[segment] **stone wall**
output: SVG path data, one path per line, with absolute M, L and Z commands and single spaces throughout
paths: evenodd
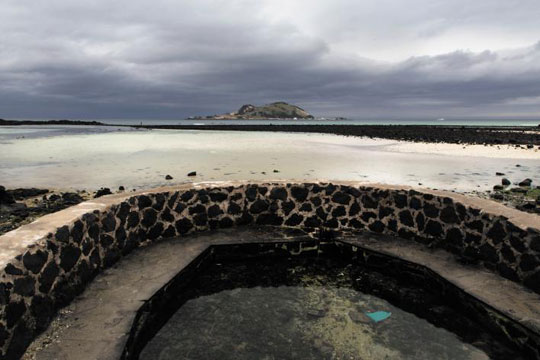
M 57 309 L 71 301 L 99 271 L 113 264 L 121 257 L 137 247 L 162 238 L 181 236 L 197 231 L 253 224 L 279 226 L 317 230 L 361 230 L 396 235 L 402 238 L 421 242 L 431 247 L 442 247 L 461 256 L 466 261 L 477 262 L 511 280 L 521 283 L 540 294 L 540 233 L 538 226 L 526 228 L 511 221 L 501 214 L 485 212 L 478 208 L 456 201 L 451 197 L 413 190 L 326 184 L 296 184 L 274 183 L 184 189 L 136 195 L 114 203 L 101 210 L 86 213 L 70 223 L 60 227 L 45 237 L 37 239 L 22 253 L 7 263 L 3 270 L 0 285 L 0 348 L 5 359 L 18 358 L 35 334 L 46 327 Z

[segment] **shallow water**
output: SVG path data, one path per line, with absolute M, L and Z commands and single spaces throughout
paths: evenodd
M 239 288 L 193 299 L 184 304 L 148 344 L 140 356 L 141 360 L 206 359 L 407 359 L 489 359 L 485 353 L 471 345 L 462 342 L 455 334 L 434 326 L 424 320 L 393 306 L 384 300 L 347 288 L 313 286 L 309 287 L 280 286 L 270 287 Z M 364 315 L 366 311 L 382 310 L 391 312 L 391 317 L 376 324 Z
M 319 134 L 254 132 L 189 131 L 167 130 L 139 131 L 104 127 L 30 126 L 28 127 L 0 127 L 0 184 L 9 187 L 41 187 L 83 189 L 106 187 L 146 188 L 189 181 L 246 180 L 271 180 L 284 179 L 307 180 L 348 180 L 409 185 L 461 191 L 485 190 L 500 182 L 494 172 L 505 172 L 512 181 L 520 181 L 527 177 L 532 178 L 536 184 L 540 183 L 540 153 L 537 159 L 516 159 L 474 156 L 455 156 L 422 152 L 411 153 L 397 152 L 393 148 L 397 141 Z M 197 171 L 197 177 L 187 177 L 189 171 Z M 169 173 L 175 180 L 167 181 L 163 178 Z

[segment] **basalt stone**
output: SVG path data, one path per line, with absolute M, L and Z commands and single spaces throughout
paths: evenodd
M 328 216 L 328 215 L 322 206 L 320 207 L 318 207 L 315 212 L 318 217 L 322 220 L 326 220 Z
M 522 271 L 526 271 L 526 272 L 534 270 L 538 268 L 540 269 L 540 261 L 537 257 L 530 254 L 523 254 L 520 259 L 520 261 L 519 266 Z
M 408 210 L 404 210 L 399 213 L 399 219 L 402 224 L 410 227 L 414 227 L 414 222 L 413 217 L 410 211 Z
M 278 211 L 280 207 L 279 206 L 278 201 L 275 200 L 270 203 L 269 210 L 272 213 L 274 213 Z
M 429 220 L 426 224 L 424 232 L 429 235 L 436 237 L 440 236 L 442 233 L 442 227 L 441 223 L 438 222 L 433 220 Z
M 6 305 L 8 302 L 9 304 L 10 294 L 10 289 L 12 288 L 12 284 L 11 283 L 7 283 L 4 282 L 0 283 L 0 305 Z
M 361 196 L 362 192 L 358 189 L 354 187 L 347 187 L 343 190 L 348 194 L 349 194 L 355 198 L 357 198 Z
M 233 202 L 230 202 L 227 209 L 227 212 L 232 215 L 237 215 L 241 213 L 242 209 L 239 205 Z
M 333 218 L 331 218 L 326 221 L 325 221 L 323 225 L 324 227 L 334 229 L 339 227 L 339 223 L 337 219 Z
M 375 213 L 371 212 L 365 212 L 361 214 L 361 219 L 367 223 L 372 218 L 377 218 L 377 215 Z
M 138 197 L 138 206 L 140 210 L 150 207 L 152 204 L 152 199 L 149 197 L 145 195 L 141 195 L 139 196 Z
M 460 229 L 458 228 L 452 228 L 447 231 L 446 236 L 446 240 L 449 244 L 456 245 L 460 247 L 463 245 L 463 241 L 464 237 Z
M 318 184 L 313 184 L 312 189 L 311 187 L 311 191 L 314 195 L 315 194 L 322 192 L 324 190 L 323 187 Z
M 425 203 L 427 204 L 424 204 L 424 215 L 430 218 L 437 218 L 439 214 L 439 209 L 434 205 L 429 203 Z
M 152 207 L 156 210 L 159 211 L 160 211 L 164 208 L 165 202 L 165 196 L 162 194 L 158 194 L 156 195 L 155 196 L 155 202 Z
M 357 219 L 353 218 L 349 221 L 350 226 L 351 226 L 356 229 L 362 229 L 366 226 L 364 224 Z
M 250 214 L 246 212 L 245 212 L 236 220 L 236 224 L 240 226 L 245 225 L 251 224 L 254 220 L 253 216 Z
M 126 202 L 122 202 L 119 206 L 116 212 L 116 215 L 122 224 L 123 223 L 125 222 L 129 213 L 131 206 Z
M 519 277 L 516 271 L 507 265 L 503 263 L 498 263 L 500 264 L 497 264 L 496 268 L 500 275 L 512 281 L 518 282 L 519 281 Z
M 177 214 L 181 214 L 186 208 L 186 205 L 182 203 L 178 202 L 174 209 L 174 210 Z
M 507 235 L 505 229 L 503 225 L 500 221 L 496 221 L 492 226 L 487 233 L 487 237 L 493 240 L 495 244 L 502 242 L 506 236 Z
M 213 205 L 208 208 L 208 217 L 210 218 L 214 218 L 224 213 L 218 205 Z
M 87 226 L 88 227 L 95 223 L 97 221 L 97 217 L 92 213 L 87 213 L 82 215 L 82 220 Z
M 206 208 L 205 206 L 201 204 L 198 204 L 189 208 L 189 214 L 191 215 L 204 213 L 206 212 Z
M 430 194 L 423 194 L 422 197 L 426 200 L 433 200 L 434 198 L 434 196 Z
M 239 193 L 232 194 L 230 200 L 231 201 L 237 201 L 242 199 L 243 198 L 243 194 L 239 192 Z
M 481 242 L 482 238 L 480 235 L 475 234 L 468 232 L 467 231 L 465 238 L 465 242 L 469 244 L 478 244 Z
M 515 255 L 510 246 L 503 244 L 501 248 L 500 252 L 504 260 L 510 263 L 513 263 L 517 260 L 516 259 Z
M 531 249 L 535 251 L 540 252 L 540 235 L 538 236 L 533 236 L 530 241 L 530 245 L 529 245 Z
M 90 238 L 86 237 L 85 238 L 81 243 L 81 248 L 84 255 L 87 256 L 92 249 L 94 244 L 92 240 Z M 120 228 L 118 229 L 122 229 L 124 228 Z
M 81 241 L 83 236 L 83 232 L 84 226 L 83 222 L 79 220 L 77 220 L 74 224 L 71 230 L 71 237 L 75 243 L 79 244 Z
M 312 197 L 310 200 L 312 204 L 313 204 L 315 208 L 316 207 L 320 206 L 322 203 L 322 199 L 319 197 Z
M 499 257 L 495 248 L 494 248 L 490 245 L 486 243 L 479 247 L 479 253 L 482 259 L 485 261 L 493 263 L 497 263 L 499 261 Z
M 410 239 L 414 238 L 415 234 L 411 231 L 405 228 L 400 228 L 398 231 L 398 236 L 405 239 Z
M 284 219 L 276 214 L 261 214 L 257 217 L 256 222 L 256 224 L 261 225 L 269 225 L 278 226 L 282 224 Z
M 100 227 L 96 224 L 92 224 L 88 230 L 88 234 L 90 238 L 97 242 L 99 241 Z
M 394 202 L 396 207 L 401 209 L 402 208 L 406 207 L 407 203 L 407 195 L 401 194 L 395 194 L 394 197 Z
M 344 206 L 337 206 L 332 212 L 332 216 L 337 218 L 338 217 L 345 216 L 346 214 L 346 210 Z
M 257 197 L 257 188 L 253 186 L 251 186 L 247 188 L 245 192 L 246 198 L 250 201 L 255 201 Z
M 124 228 L 123 227 L 119 227 L 116 231 L 115 233 L 115 237 L 114 237 L 119 247 L 122 248 L 124 247 L 126 238 L 127 238 L 127 234 Z
M 119 250 L 114 248 L 110 248 L 106 252 L 103 257 L 103 263 L 104 267 L 108 268 L 109 267 L 116 263 L 120 258 L 121 254 Z
M 48 258 L 48 253 L 44 251 L 38 249 L 34 254 L 28 251 L 24 254 L 22 258 L 24 267 L 33 273 L 38 274 L 41 270 L 45 264 Z
M 321 220 L 316 216 L 311 216 L 306 219 L 304 223 L 304 226 L 308 227 L 313 228 L 319 227 L 321 224 Z
M 50 261 L 44 268 L 38 279 L 39 285 L 39 291 L 42 293 L 47 294 L 51 288 L 55 281 L 59 273 L 59 269 L 57 265 L 54 261 Z
M 258 188 L 258 192 L 262 195 L 264 196 L 268 191 L 268 188 L 263 186 L 259 186 Z
M 291 192 L 291 196 L 296 200 L 300 202 L 304 202 L 306 200 L 309 193 L 308 189 L 298 186 L 292 186 L 290 190 Z
M 299 211 L 306 212 L 311 212 L 313 208 L 311 204 L 312 203 L 304 203 L 300 206 Z
M 361 209 L 359 204 L 355 201 L 351 204 L 351 205 L 349 209 L 349 216 L 352 216 L 350 217 L 357 215 L 360 211 Z
M 6 351 L 6 359 L 19 359 L 23 355 L 26 348 L 31 341 L 33 337 L 33 333 L 24 321 L 20 321 L 15 327 L 12 332 L 11 340 L 8 347 Z
M 81 250 L 77 247 L 76 247 L 69 245 L 63 248 L 62 248 L 60 256 L 60 265 L 65 272 L 69 272 L 77 262 L 81 254 Z
M 367 226 L 372 231 L 377 233 L 381 233 L 384 231 L 385 227 L 385 226 L 382 222 L 377 220 Z
M 197 214 L 194 216 L 193 217 L 193 223 L 197 226 L 201 227 L 206 226 L 208 222 L 208 218 L 207 214 L 203 213 L 205 214 Z
M 210 200 L 209 196 L 205 193 L 203 194 L 199 194 L 198 197 L 198 201 L 202 204 L 207 204 Z
M 91 253 L 89 257 L 89 260 L 91 268 L 96 270 L 100 268 L 101 266 L 101 257 L 99 251 L 99 249 L 95 248 Z M 133 237 L 138 235 L 131 235 L 131 233 L 128 237 L 128 241 L 126 241 L 126 245 L 124 249 L 127 249 L 130 245 L 134 244 Z M 133 248 L 135 247 L 134 245 Z
M 483 232 L 484 224 L 481 220 L 473 220 L 475 221 L 467 222 L 465 225 L 467 228 L 478 231 L 480 233 L 482 233 Z
M 175 219 L 171 212 L 169 208 L 164 208 L 166 209 L 162 212 L 160 217 L 162 221 L 166 222 L 167 223 L 172 223 Z
M 460 219 L 458 217 L 456 213 L 454 208 L 450 206 L 446 206 L 441 212 L 440 216 L 440 220 L 448 224 L 454 224 L 458 223 Z
M 281 203 L 281 207 L 285 215 L 289 215 L 291 212 L 295 207 L 296 206 L 294 201 L 290 201 L 290 200 Z M 309 203 L 307 204 L 311 206 Z
M 397 226 L 398 224 L 396 220 L 395 219 L 391 219 L 390 221 L 389 219 L 387 226 L 389 230 L 393 232 L 397 232 Z
M 421 200 L 420 199 L 416 197 L 412 197 L 409 204 L 410 208 L 414 209 L 415 210 L 419 210 L 422 206 Z
M 49 297 L 39 295 L 33 297 L 30 306 L 30 311 L 35 319 L 36 331 L 40 332 L 46 329 L 53 316 L 54 312 L 54 307 L 52 301 Z
M 181 201 L 185 203 L 192 199 L 194 196 L 194 191 L 193 193 L 192 189 L 181 194 L 180 197 Z
M 234 225 L 234 221 L 231 218 L 227 217 L 223 217 L 223 218 L 219 220 L 219 227 L 222 228 L 229 228 L 233 226 Z
M 393 209 L 389 207 L 381 206 L 379 209 L 379 219 L 383 219 L 386 217 L 394 214 L 394 210 Z
M 55 237 L 57 241 L 67 243 L 69 240 L 70 235 L 68 226 L 66 225 L 67 226 L 63 226 L 57 229 L 55 236 Z
M 115 230 L 116 225 L 116 221 L 113 214 L 111 213 L 109 213 L 102 221 L 102 228 L 104 232 L 111 232 Z
M 212 202 L 222 202 L 228 199 L 228 194 L 221 192 L 212 192 L 208 194 Z
M 148 231 L 148 238 L 151 240 L 155 240 L 163 233 L 164 227 L 162 223 L 158 222 Z
M 270 192 L 270 199 L 275 200 L 280 200 L 284 201 L 287 200 L 287 195 L 288 197 L 287 191 L 285 188 L 275 187 L 277 188 L 273 188 Z
M 102 247 L 106 248 L 113 244 L 115 239 L 111 236 L 107 234 L 102 234 L 100 237 L 100 243 Z
M 521 253 L 525 252 L 527 249 L 522 238 L 511 236 L 509 240 L 510 245 L 518 252 Z
M 351 200 L 351 196 L 349 194 L 339 191 L 332 196 L 332 201 L 336 203 L 344 205 L 348 205 L 349 204 Z
M 3 324 L 0 324 L 0 347 L 2 347 L 5 343 L 6 341 L 9 337 L 10 333 L 8 332 Z
M 172 209 L 178 198 L 179 194 L 179 192 L 174 192 L 169 198 L 167 201 L 167 206 Z
M 168 238 L 176 236 L 176 231 L 174 226 L 173 225 L 169 225 L 165 231 L 163 231 L 162 236 L 164 238 Z
M 251 213 L 255 214 L 259 214 L 265 211 L 269 208 L 269 204 L 267 201 L 259 199 L 254 202 L 253 203 L 249 208 Z
M 285 225 L 288 226 L 297 226 L 301 224 L 304 219 L 304 217 L 298 214 L 293 214 L 286 220 Z
M 15 324 L 23 315 L 26 311 L 26 306 L 23 300 L 18 301 L 14 301 L 9 303 L 5 308 L 5 312 L 6 324 L 8 328 L 12 328 Z
M 537 270 L 537 271 L 526 277 L 523 281 L 524 285 L 528 287 L 534 291 L 538 293 L 540 293 L 540 270 Z
M 131 211 L 128 216 L 127 221 L 127 228 L 130 229 L 136 227 L 139 223 L 140 219 L 139 217 L 139 213 L 134 211 Z
M 31 276 L 23 276 L 25 277 L 20 277 L 15 279 L 14 281 L 14 285 L 13 292 L 22 296 L 33 296 L 35 292 L 35 279 Z
M 333 184 L 329 184 L 324 187 L 325 194 L 328 196 L 332 195 L 336 190 L 337 188 L 337 186 Z
M 461 221 L 464 221 L 467 217 L 467 211 L 466 207 L 462 204 L 460 203 L 456 203 L 455 207 L 456 207 L 457 212 Z
M 370 197 L 366 195 L 365 194 L 362 198 L 362 203 L 365 208 L 370 209 L 376 209 L 378 206 L 378 202 L 374 200 Z
M 141 221 L 141 224 L 148 228 L 155 224 L 155 223 L 157 219 L 157 213 L 155 209 L 151 208 L 146 208 L 143 213 L 143 217 Z
M 14 275 L 16 276 L 24 274 L 22 273 L 24 272 L 20 269 L 16 267 L 11 263 L 8 263 L 5 268 L 4 271 L 6 274 L 10 275 Z

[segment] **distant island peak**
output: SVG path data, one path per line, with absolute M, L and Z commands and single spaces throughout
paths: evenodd
M 306 111 L 298 106 L 287 103 L 283 101 L 278 101 L 272 103 L 260 106 L 249 104 L 245 104 L 240 107 L 238 111 L 219 115 L 205 116 L 207 117 L 197 116 L 187 118 L 197 120 L 201 119 L 222 120 L 245 119 L 247 120 L 252 119 L 313 119 L 314 117 Z

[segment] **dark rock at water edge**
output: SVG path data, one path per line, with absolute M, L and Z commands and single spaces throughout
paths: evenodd
M 99 197 L 112 194 L 111 190 L 108 188 L 101 188 L 95 193 L 94 198 L 99 198 Z
M 174 178 L 170 175 L 166 175 L 165 178 L 167 180 L 171 180 Z
M 193 172 L 190 172 L 186 175 L 190 177 L 198 175 L 197 174 L 197 172 L 195 171 L 191 171 Z

